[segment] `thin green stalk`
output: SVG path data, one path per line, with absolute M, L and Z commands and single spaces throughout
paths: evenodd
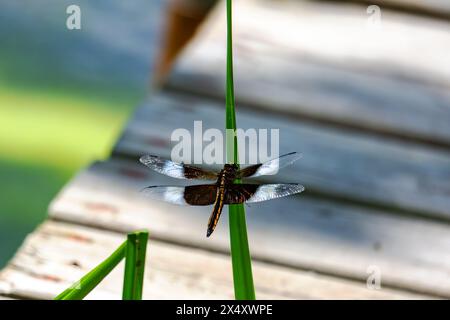
M 137 232 L 128 234 L 128 238 L 126 252 L 124 279 L 123 290 L 123 300 L 141 300 L 142 298 L 143 283 L 145 266 L 146 249 L 148 238 L 148 231 Z
M 231 251 L 235 297 L 237 300 L 255 300 L 255 295 L 252 272 L 251 260 L 248 242 L 245 214 L 245 209 L 243 204 L 238 204 L 229 206 L 230 247 Z M 231 137 L 227 133 L 227 151 L 227 162 L 239 165 L 238 156 L 238 149 L 236 131 L 236 121 L 233 76 L 232 41 L 232 0 L 227 0 L 227 66 L 226 89 L 226 127 L 227 131 L 232 130 L 233 134 Z M 240 183 L 240 181 L 235 181 L 235 183 Z
M 121 244 L 115 252 L 91 271 L 80 279 L 79 281 L 63 292 L 56 297 L 55 300 L 81 300 L 95 288 L 117 265 L 120 261 L 124 258 L 127 245 L 127 240 L 122 245 Z

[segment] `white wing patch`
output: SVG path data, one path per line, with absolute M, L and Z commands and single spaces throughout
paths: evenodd
M 249 203 L 259 202 L 287 196 L 301 192 L 305 189 L 302 185 L 298 184 L 265 184 L 258 187 L 256 191 L 246 202 Z
M 140 158 L 140 162 L 153 170 L 162 174 L 168 175 L 168 176 L 181 179 L 184 178 L 184 168 L 182 164 L 163 159 L 156 156 L 149 155 L 145 155 Z
M 185 187 L 163 186 L 155 186 L 153 187 L 148 187 L 142 190 L 142 193 L 151 198 L 157 200 L 179 205 L 187 205 L 187 204 L 184 198 L 184 193 Z
M 175 162 L 155 156 L 149 155 L 145 155 L 138 160 L 142 163 L 151 169 L 157 172 L 174 178 L 183 179 L 192 179 L 213 180 L 217 180 L 217 173 L 215 172 L 204 170 L 200 168 L 183 164 Z
M 266 162 L 262 164 L 252 176 L 253 177 L 265 175 L 274 175 L 278 173 L 279 169 L 280 169 L 289 165 L 293 163 L 302 157 L 301 153 L 293 152 L 292 153 L 286 154 L 281 156 L 277 158 Z

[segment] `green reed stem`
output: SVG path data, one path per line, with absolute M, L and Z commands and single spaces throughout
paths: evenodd
M 251 260 L 248 242 L 245 214 L 245 209 L 243 204 L 229 205 L 230 248 L 231 252 L 233 274 L 235 297 L 238 300 L 255 300 L 255 295 L 252 272 Z M 227 134 L 227 146 L 226 150 L 228 163 L 233 163 L 239 166 L 238 155 L 238 148 L 236 132 L 236 123 L 233 76 L 232 41 L 232 0 L 227 0 L 227 50 L 226 95 L 226 128 L 229 132 L 231 128 L 232 135 Z M 235 181 L 235 183 L 240 183 L 240 181 Z
M 137 232 L 128 234 L 128 238 L 125 257 L 125 265 L 123 291 L 123 300 L 141 300 L 142 298 L 143 283 L 145 266 L 146 248 L 148 237 L 148 231 Z
M 123 243 L 106 259 L 69 288 L 57 296 L 54 300 L 81 300 L 93 290 L 119 263 L 124 258 L 126 259 L 125 264 L 123 291 L 123 300 L 142 300 L 142 295 L 145 265 L 146 249 L 148 238 L 148 231 L 139 231 L 128 234 L 127 240 Z
M 117 250 L 113 252 L 110 256 L 69 288 L 64 291 L 55 298 L 55 300 L 81 300 L 95 288 L 117 265 L 124 257 L 125 255 L 127 245 L 127 241 L 119 246 Z

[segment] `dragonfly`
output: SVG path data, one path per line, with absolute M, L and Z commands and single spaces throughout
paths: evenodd
M 304 187 L 300 184 L 296 183 L 266 184 L 256 184 L 240 183 L 240 179 L 276 174 L 278 170 L 295 162 L 302 156 L 296 152 L 292 152 L 266 162 L 253 165 L 241 169 L 235 164 L 226 164 L 219 172 L 211 171 L 182 163 L 179 163 L 152 155 L 145 155 L 140 158 L 140 162 L 156 172 L 173 178 L 184 179 L 210 180 L 217 181 L 213 184 L 204 184 L 185 186 L 148 186 L 141 191 L 153 199 L 159 200 L 178 205 L 204 206 L 215 205 L 208 221 L 207 232 L 207 238 L 212 234 L 216 227 L 225 204 L 228 205 L 246 203 L 254 203 L 292 195 L 304 191 Z

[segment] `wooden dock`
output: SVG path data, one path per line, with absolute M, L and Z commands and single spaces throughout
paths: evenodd
M 299 181 L 306 186 L 306 192 L 298 196 L 253 205 L 246 211 L 257 299 L 399 299 L 450 298 L 450 61 L 446 55 L 450 50 L 450 19 L 450 8 L 446 1 L 418 2 L 407 10 L 401 11 L 407 0 L 373 1 L 383 8 L 380 28 L 368 27 L 365 1 L 337 2 L 269 1 L 245 0 L 234 3 L 235 78 L 238 126 L 244 128 L 280 128 L 280 152 L 300 151 L 304 156 L 297 164 L 279 172 L 278 181 Z M 145 198 L 139 192 L 145 185 L 174 184 L 173 180 L 149 171 L 137 161 L 140 155 L 151 154 L 169 157 L 171 148 L 170 134 L 176 128 L 192 129 L 194 120 L 202 120 L 205 128 L 223 128 L 224 122 L 225 53 L 225 7 L 220 2 L 179 57 L 163 88 L 138 107 L 113 149 L 110 159 L 97 162 L 77 175 L 50 204 L 48 220 L 29 236 L 11 262 L 0 274 L 0 295 L 6 298 L 51 299 L 108 256 L 124 239 L 125 232 L 146 227 L 150 232 L 144 299 L 233 299 L 227 218 L 225 213 L 211 239 L 204 238 L 210 207 L 177 207 Z M 122 265 L 87 297 L 93 299 L 121 299 Z M 366 282 L 372 267 L 381 271 L 381 289 L 369 289 Z

